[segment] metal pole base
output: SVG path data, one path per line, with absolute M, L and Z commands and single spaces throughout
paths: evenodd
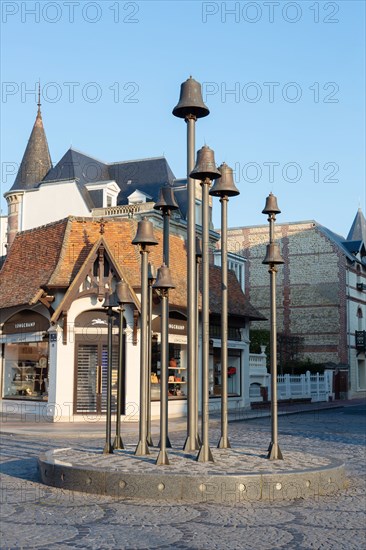
M 171 441 L 170 443 L 169 436 L 167 436 L 166 439 L 166 448 L 172 448 Z M 161 442 L 159 439 L 158 447 L 160 448 L 161 446 Z
M 168 456 L 166 451 L 160 450 L 155 464 L 158 465 L 167 465 L 171 464 L 169 462 Z
M 112 454 L 113 452 L 113 448 L 110 442 L 106 442 L 103 450 L 103 454 Z
M 202 445 L 197 456 L 196 461 L 199 462 L 214 462 L 213 456 L 209 446 L 206 446 Z
M 148 448 L 147 441 L 143 441 L 141 440 L 139 441 L 134 454 L 136 455 L 134 456 L 140 456 L 149 455 L 150 453 Z
M 217 448 L 221 448 L 222 449 L 227 448 L 231 448 L 231 445 L 229 441 L 228 437 L 221 436 L 221 437 L 218 443 Z
M 278 444 L 275 445 L 273 442 L 271 442 L 269 447 L 268 452 L 267 459 L 271 460 L 275 460 L 279 459 L 281 460 L 284 458 L 283 457 L 282 453 Z
M 124 447 L 121 436 L 115 436 L 115 438 L 113 444 L 113 449 L 116 450 L 123 450 L 124 448 Z
M 185 442 L 183 447 L 183 451 L 187 452 L 191 451 L 195 451 L 200 449 L 201 444 L 197 436 L 193 438 L 189 435 L 188 435 Z
M 147 445 L 150 447 L 154 447 L 154 444 L 152 440 L 152 436 L 150 435 L 148 435 L 147 438 Z

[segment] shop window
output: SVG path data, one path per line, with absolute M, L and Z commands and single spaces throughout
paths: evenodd
M 18 343 L 5 344 L 4 359 L 4 377 L 3 394 L 4 398 L 40 400 L 47 400 L 48 396 L 48 342 L 32 342 L 25 344 L 16 344 Z
M 177 399 L 186 399 L 187 395 L 187 373 L 185 357 L 186 345 L 171 343 L 169 345 L 168 385 L 168 397 L 170 400 Z M 151 382 L 151 397 L 152 401 L 160 400 L 160 380 L 161 376 L 160 349 L 160 343 L 153 337 L 152 346 Z
M 241 350 L 229 349 L 228 352 L 228 396 L 239 396 L 241 393 Z M 221 374 L 221 348 L 213 348 L 213 353 L 210 357 L 209 380 L 209 392 L 210 396 L 221 396 L 222 379 Z

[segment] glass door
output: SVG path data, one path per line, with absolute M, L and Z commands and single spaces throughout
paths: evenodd
M 76 366 L 76 390 L 75 409 L 76 413 L 104 413 L 106 410 L 107 390 L 108 348 L 106 343 L 100 342 L 93 344 L 77 343 Z M 112 348 L 112 411 L 116 411 L 117 387 L 118 349 L 118 345 L 114 344 Z

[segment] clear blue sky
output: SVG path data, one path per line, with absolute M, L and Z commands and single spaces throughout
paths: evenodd
M 20 163 L 36 114 L 36 96 L 31 91 L 40 77 L 42 89 L 42 111 L 52 159 L 55 164 L 71 145 L 80 150 L 108 162 L 165 155 L 176 177 L 184 177 L 186 169 L 185 123 L 170 114 L 179 97 L 180 84 L 191 75 L 202 83 L 210 115 L 197 123 L 196 149 L 205 143 L 214 149 L 217 165 L 224 161 L 236 170 L 236 182 L 242 194 L 229 202 L 229 226 L 264 224 L 267 220 L 261 213 L 267 193 L 276 193 L 282 213 L 277 221 L 315 220 L 345 236 L 360 205 L 365 213 L 365 6 L 364 1 L 308 2 L 179 2 L 69 1 L 19 2 L 2 0 L 1 77 L 2 194 L 10 188 L 16 176 L 4 174 L 13 163 Z M 220 209 L 217 202 L 214 211 L 214 225 L 219 227 Z M 2 207 L 6 212 L 6 203 L 2 198 Z

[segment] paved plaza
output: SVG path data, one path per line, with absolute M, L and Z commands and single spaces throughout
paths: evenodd
M 242 549 L 342 549 L 346 550 L 366 548 L 366 465 L 366 402 L 354 404 L 349 402 L 343 407 L 326 410 L 315 410 L 279 417 L 280 446 L 283 453 L 311 453 L 320 457 L 329 456 L 345 462 L 349 486 L 340 493 L 290 501 L 280 499 L 270 503 L 255 500 L 236 503 L 235 507 L 229 502 L 218 505 L 213 503 L 180 504 L 105 497 L 53 488 L 40 484 L 37 469 L 38 455 L 52 449 L 70 447 L 81 453 L 102 447 L 104 442 L 99 427 L 94 434 L 89 427 L 81 434 L 64 426 L 65 437 L 58 425 L 54 432 L 49 425 L 42 437 L 42 425 L 28 436 L 24 425 L 12 430 L 3 422 L 1 461 L 1 549 L 39 548 L 56 550 L 76 548 L 85 549 L 195 549 L 199 550 Z M 229 423 L 231 444 L 249 448 L 263 448 L 264 453 L 269 442 L 271 420 L 267 417 Z M 174 422 L 170 435 L 173 446 L 181 446 L 185 437 L 180 424 Z M 132 450 L 136 442 L 136 432 L 130 425 L 123 440 Z M 219 435 L 217 422 L 213 422 L 210 438 L 213 446 Z

